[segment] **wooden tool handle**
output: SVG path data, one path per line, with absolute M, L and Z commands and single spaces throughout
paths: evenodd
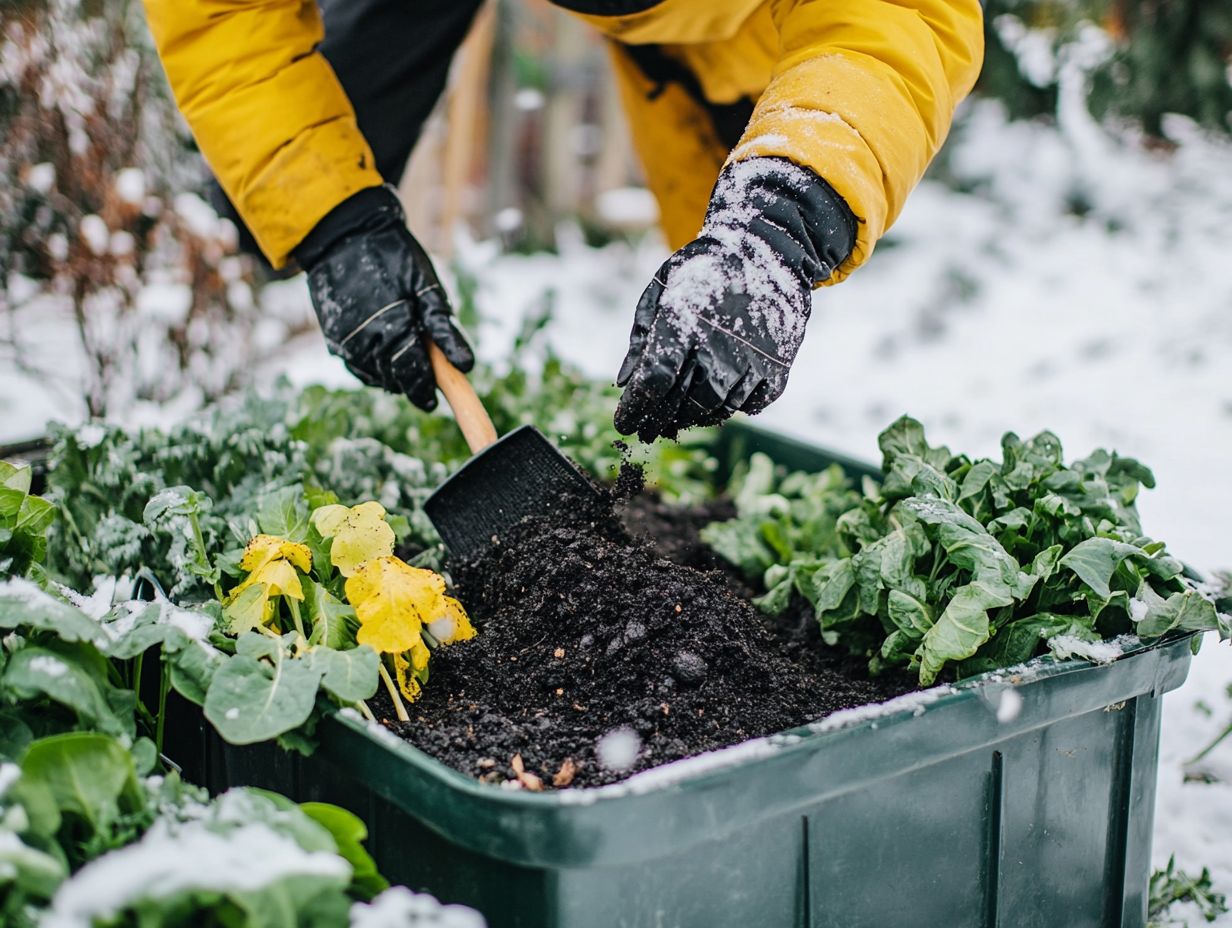
M 431 365 L 436 382 L 454 413 L 455 418 L 472 453 L 476 453 L 494 443 L 498 437 L 495 429 L 483 405 L 466 376 L 453 365 L 436 344 L 429 339 L 425 339 Z

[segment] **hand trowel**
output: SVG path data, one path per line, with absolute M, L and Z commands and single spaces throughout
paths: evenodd
M 536 428 L 525 424 L 499 438 L 478 395 L 464 374 L 453 366 L 437 346 L 429 341 L 426 345 L 437 384 L 449 404 L 473 456 L 426 500 L 424 510 L 454 557 L 465 557 L 475 553 L 528 515 L 544 514 L 563 505 L 573 509 L 588 499 L 598 499 L 599 492 L 585 475 Z

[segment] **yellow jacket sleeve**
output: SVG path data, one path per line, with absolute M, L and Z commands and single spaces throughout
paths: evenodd
M 771 82 L 757 104 L 744 136 L 728 160 L 765 156 L 781 156 L 817 172 L 844 198 L 859 222 L 855 251 L 828 282 L 839 281 L 870 257 L 876 242 L 899 215 L 905 200 L 944 141 L 957 103 L 969 92 L 979 72 L 983 54 L 982 11 L 976 0 L 771 0 L 780 35 L 780 53 Z
M 352 106 L 328 63 L 316 48 L 323 36 L 323 26 L 314 0 L 144 0 L 151 29 L 176 100 L 210 166 L 274 267 L 283 266 L 290 252 L 325 214 L 349 195 L 382 182 L 372 154 L 357 125 Z

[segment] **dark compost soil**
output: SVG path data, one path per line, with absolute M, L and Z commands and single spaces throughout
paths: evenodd
M 724 501 L 693 509 L 670 507 L 648 493 L 618 507 L 619 519 L 608 505 L 577 513 L 567 522 L 527 519 L 471 563 L 453 566 L 458 592 L 480 631 L 476 638 L 434 652 L 430 682 L 410 709 L 410 723 L 398 723 L 383 691 L 372 704 L 380 719 L 400 736 L 458 770 L 491 782 L 518 781 L 527 788 L 602 785 L 646 768 L 801 725 L 841 709 L 879 701 L 913 688 L 909 677 L 869 680 L 863 666 L 824 649 L 807 609 L 788 614 L 781 623 L 763 616 L 744 598 L 749 594 L 697 537 L 701 526 L 733 513 Z M 620 728 L 623 746 L 638 745 L 635 762 L 621 768 L 619 753 L 598 747 L 605 735 Z

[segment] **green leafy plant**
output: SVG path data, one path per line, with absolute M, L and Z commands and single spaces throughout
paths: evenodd
M 202 637 L 213 624 L 211 616 L 160 603 L 129 602 L 98 617 L 20 577 L 0 582 L 0 626 L 5 632 L 0 658 L 0 923 L 33 928 L 45 916 L 57 925 L 136 924 L 155 926 L 187 924 L 261 926 L 344 923 L 355 900 L 368 900 L 387 886 L 362 844 L 366 835 L 362 822 L 339 807 L 316 803 L 301 807 L 278 795 L 254 790 L 234 790 L 214 801 L 164 768 L 150 733 L 161 726 L 125 684 L 133 658 L 158 645 L 173 654 L 206 644 Z
M 32 473 L 28 466 L 22 467 L 0 460 L 0 575 L 7 574 L 19 576 L 35 575 L 40 578 L 43 572 L 42 563 L 46 550 L 46 533 L 55 518 L 55 507 L 47 501 L 30 493 Z
M 759 569 L 767 594 L 760 603 L 772 613 L 785 610 L 794 589 L 814 608 L 825 641 L 867 658 L 873 671 L 899 666 L 916 670 L 922 684 L 930 684 L 949 667 L 960 677 L 1017 664 L 1049 649 L 1058 656 L 1101 656 L 1094 646 L 1124 633 L 1152 639 L 1174 631 L 1218 630 L 1224 638 L 1232 634 L 1227 617 L 1184 574 L 1183 565 L 1142 533 L 1134 503 L 1141 487 L 1155 484 L 1150 471 L 1135 460 L 1100 451 L 1066 466 L 1059 440 L 1048 431 L 1026 441 L 1009 432 L 1002 439 L 1002 460 L 974 459 L 928 444 L 920 423 L 904 416 L 881 434 L 882 482 L 867 481 L 858 500 L 835 474 L 809 478 L 795 474 L 775 487 L 767 486 L 765 464 L 751 470 L 739 495 L 739 519 L 707 528 L 705 536 L 718 552 L 753 576 Z
M 1185 922 L 1169 917 L 1168 912 L 1175 903 L 1192 903 L 1206 922 L 1213 922 L 1221 915 L 1229 912 L 1225 895 L 1214 891 L 1209 869 L 1204 867 L 1200 875 L 1195 878 L 1175 866 L 1175 855 L 1172 855 L 1165 868 L 1152 872 L 1149 885 L 1148 928 L 1170 928 L 1174 926 L 1183 926 Z

